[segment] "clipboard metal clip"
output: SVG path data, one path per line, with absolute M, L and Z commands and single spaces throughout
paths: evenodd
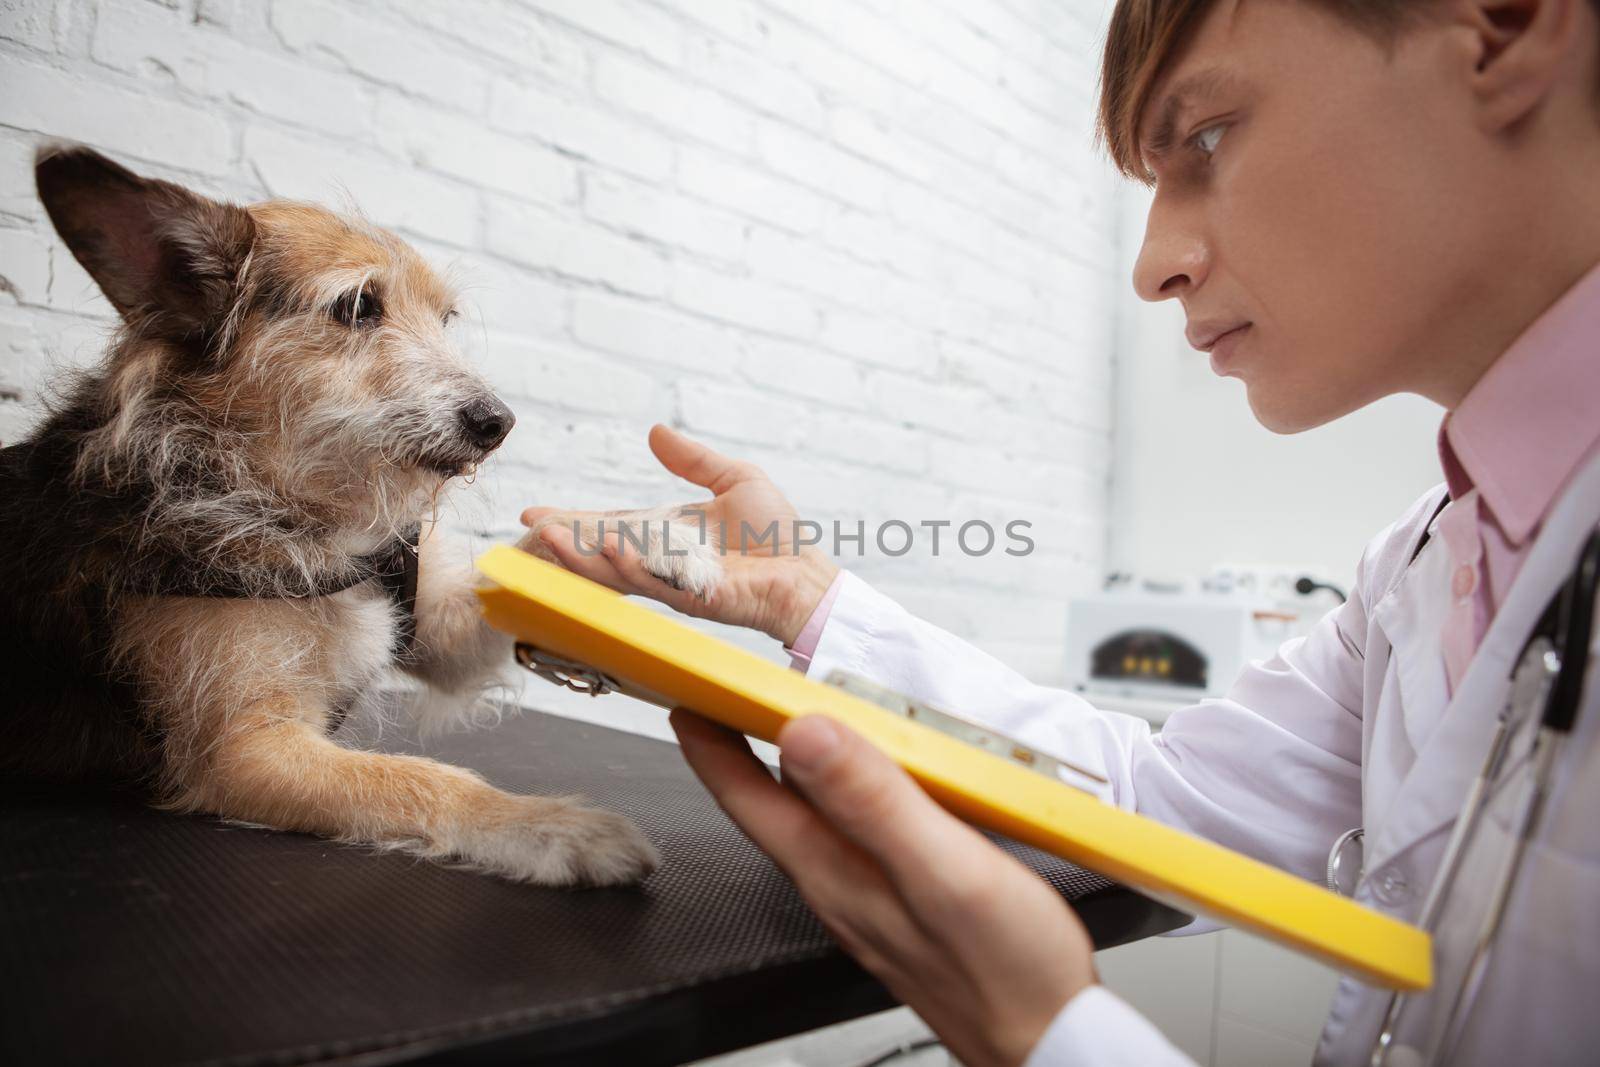
M 611 676 L 590 665 L 558 656 L 525 642 L 517 642 L 514 647 L 515 660 L 526 669 L 546 681 L 584 695 L 596 697 L 615 692 L 651 703 L 671 711 L 678 705 L 661 695 Z
M 592 697 L 620 691 L 624 688 L 609 676 L 590 666 L 552 655 L 530 644 L 520 642 L 515 645 L 515 658 L 520 665 L 546 681 Z

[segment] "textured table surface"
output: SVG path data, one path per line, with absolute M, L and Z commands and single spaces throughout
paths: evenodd
M 534 712 L 486 730 L 456 735 L 428 747 L 429 755 L 475 768 L 513 792 L 583 795 L 633 816 L 663 851 L 664 865 L 638 888 L 573 891 L 532 888 L 391 854 L 153 810 L 118 795 L 8 789 L 0 810 L 0 1063 L 128 1064 L 456 1063 L 673 1064 L 891 1007 L 889 994 L 838 951 L 783 876 L 718 811 L 671 744 Z M 1101 948 L 1176 927 L 1185 917 L 1070 865 L 1007 843 L 1077 907 Z

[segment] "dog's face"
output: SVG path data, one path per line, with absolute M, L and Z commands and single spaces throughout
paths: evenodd
M 502 442 L 514 422 L 512 414 L 461 357 L 448 328 L 458 315 L 455 295 L 409 245 L 385 231 L 345 220 L 319 208 L 301 204 L 269 203 L 248 208 L 255 234 L 247 275 L 248 301 L 241 307 L 224 363 L 229 369 L 222 386 L 254 410 L 271 412 L 286 449 L 282 462 L 305 464 L 310 453 L 415 472 L 425 481 L 466 473 Z
M 40 195 L 60 235 L 120 312 L 135 343 L 116 346 L 111 372 L 125 403 L 171 403 L 176 396 L 198 406 L 246 449 L 259 473 L 295 495 L 370 494 L 388 510 L 436 491 L 445 479 L 469 471 L 501 443 L 515 421 L 510 411 L 462 358 L 448 331 L 457 313 L 454 294 L 410 246 L 388 232 L 310 205 L 280 202 L 241 207 L 214 202 L 170 183 L 144 179 L 85 149 L 42 154 L 36 168 Z

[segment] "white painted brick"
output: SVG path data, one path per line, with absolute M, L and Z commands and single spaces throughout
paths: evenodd
M 483 254 L 456 256 L 452 261 L 451 274 L 461 279 L 469 329 L 464 331 L 467 337 L 475 337 L 488 328 L 532 337 L 555 338 L 566 335 L 572 298 L 571 285 L 547 278 Z
M 802 241 L 770 228 L 752 227 L 747 244 L 746 261 L 753 275 L 789 287 L 823 296 L 834 302 L 854 307 L 873 308 L 881 306 L 884 279 L 880 271 L 828 249 L 818 249 L 813 242 Z
M 726 375 L 740 361 L 741 353 L 736 333 L 666 307 L 599 294 L 582 294 L 574 298 L 572 336 L 585 345 L 621 356 L 628 356 L 716 376 Z
M 612 174 L 594 173 L 585 176 L 583 196 L 584 211 L 588 217 L 609 227 L 644 236 L 669 247 L 685 249 L 716 259 L 735 263 L 743 258 L 748 223 L 728 213 L 708 207 L 673 191 Z
M 745 278 L 732 276 L 679 261 L 674 267 L 671 299 L 678 305 L 726 322 L 767 332 L 803 338 L 815 335 L 818 324 L 818 311 L 811 301 L 784 288 Z
M 389 96 L 380 102 L 377 121 L 378 141 L 383 147 L 415 164 L 468 182 L 485 186 L 531 200 L 555 203 L 572 201 L 577 195 L 577 168 L 570 160 L 541 145 L 462 121 L 453 115 Z
M 669 65 L 677 64 L 682 59 L 682 31 L 675 20 L 657 10 L 657 6 L 623 0 L 527 0 L 529 6 L 552 17 L 581 28 L 603 39 L 617 43 Z
M 884 207 L 890 183 L 881 169 L 839 150 L 820 138 L 771 121 L 762 123 L 758 136 L 758 154 L 768 168 L 829 196 L 870 211 L 878 211 Z
M 937 353 L 932 339 L 901 324 L 877 315 L 853 311 L 829 310 L 822 330 L 821 341 L 827 347 L 845 355 L 873 364 L 905 370 L 925 370 L 936 365 Z
M 36 148 L 32 139 L 0 130 L 0 213 L 24 219 L 42 218 L 43 212 L 34 190 L 34 159 Z
M 340 135 L 355 136 L 371 125 L 371 102 L 363 84 L 347 76 L 314 68 L 296 60 L 245 47 L 216 33 L 199 30 L 144 2 L 105 3 L 96 21 L 91 47 L 94 59 L 122 70 L 175 78 L 180 85 L 202 95 L 233 102 L 257 112 Z
M 766 338 L 750 338 L 740 370 L 746 379 L 761 386 L 830 406 L 857 409 L 866 406 L 868 398 L 864 388 L 863 369 L 858 361 L 830 354 L 814 346 Z
M 833 142 L 856 154 L 879 162 L 894 173 L 926 184 L 940 174 L 940 162 L 927 146 L 915 142 L 902 130 L 878 116 L 857 107 L 841 106 L 830 110 L 828 132 Z
M 785 178 L 772 175 L 709 153 L 683 148 L 679 153 L 677 182 L 683 190 L 709 202 L 758 220 L 801 234 L 814 232 L 821 223 L 824 213 L 824 202 L 813 193 L 796 185 Z
M 624 365 L 620 360 L 583 353 L 572 348 L 491 333 L 477 362 L 508 404 L 516 408 L 519 401 L 580 413 L 597 413 L 609 416 L 643 414 L 655 411 L 665 414 L 668 398 L 659 381 Z
M 583 226 L 580 221 L 559 217 L 546 210 L 497 198 L 491 202 L 486 244 L 491 251 L 517 263 L 611 286 L 619 290 L 647 296 L 664 296 L 668 283 L 667 259 L 640 242 Z
M 701 36 L 691 40 L 687 65 L 697 79 L 707 83 L 753 110 L 768 114 L 804 128 L 817 129 L 825 124 L 825 110 L 818 87 L 799 74 L 783 69 L 766 58 L 712 36 Z M 699 8 L 696 2 L 688 10 Z
M 199 23 L 225 29 L 233 27 L 238 19 L 240 0 L 197 0 L 195 7 L 195 20 Z
M 696 86 L 673 74 L 621 56 L 601 56 L 596 63 L 593 74 L 595 90 L 601 100 L 664 125 L 691 139 L 707 142 L 725 149 L 743 152 L 754 139 L 755 117 L 713 91 Z
M 44 52 L 53 51 L 55 46 L 54 19 L 54 5 L 23 0 L 0 0 L 0 39 L 17 42 Z
M 291 49 L 326 54 L 350 70 L 410 94 L 420 95 L 469 112 L 480 112 L 487 98 L 488 76 L 481 66 L 446 49 L 432 35 L 407 33 L 382 13 L 356 4 L 336 3 L 331 0 L 274 0 L 271 16 L 272 26 Z
M 674 14 L 747 47 L 759 47 L 764 43 L 766 35 L 767 12 L 758 5 L 745 0 L 694 0 L 676 6 Z M 688 50 L 693 54 L 693 44 Z
M 946 380 L 932 381 L 898 373 L 874 371 L 869 374 L 866 389 L 874 409 L 886 417 L 898 419 L 908 425 L 928 428 L 936 433 L 973 438 L 995 435 L 1008 437 L 1015 427 L 998 409 L 991 396 L 980 389 Z
M 460 246 L 474 244 L 478 236 L 478 195 L 471 189 L 417 169 L 398 169 L 389 161 L 370 155 L 358 156 L 309 137 L 290 135 L 267 127 L 251 127 L 244 133 L 244 156 L 272 197 L 310 200 L 343 212 L 347 199 L 371 220 L 379 224 Z
M 500 78 L 491 89 L 490 120 L 496 126 L 514 134 L 525 135 L 650 182 L 661 183 L 670 179 L 673 165 L 672 141 L 640 124 L 621 121 L 592 106 L 577 103 L 540 88 Z
M 532 71 L 546 81 L 569 86 L 581 86 L 587 78 L 589 43 L 577 38 L 570 30 L 506 0 L 452 0 L 448 3 L 402 3 L 399 12 L 427 27 L 428 33 L 460 40 L 469 45 L 469 54 L 489 53 L 518 71 Z
M 756 389 L 702 381 L 682 381 L 678 387 L 680 416 L 684 427 L 692 432 L 709 434 L 726 440 L 755 443 L 774 448 L 789 448 L 811 437 L 806 431 L 806 409 L 798 402 L 771 397 Z
M 0 287 L 15 301 L 22 304 L 43 305 L 48 302 L 50 274 L 50 242 L 32 230 L 0 229 Z
M 51 138 L 76 140 L 139 159 L 159 161 L 182 170 L 211 174 L 222 173 L 233 157 L 230 135 L 223 120 L 211 112 L 177 102 L 94 83 L 49 67 L 8 59 L 0 65 L 0 124 L 40 133 Z
M 824 411 L 817 414 L 809 444 L 820 452 L 863 465 L 911 473 L 925 471 L 929 465 L 929 437 L 915 429 L 855 413 Z
M 929 79 L 935 58 L 926 51 L 902 46 L 908 28 L 890 23 L 853 0 L 770 0 L 772 6 L 793 18 L 806 23 L 836 42 L 840 48 L 862 59 L 870 65 L 912 85 L 921 85 Z

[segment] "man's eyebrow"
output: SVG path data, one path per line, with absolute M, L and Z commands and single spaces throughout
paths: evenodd
M 1218 68 L 1211 68 L 1187 76 L 1170 87 L 1155 111 L 1155 121 L 1149 134 L 1142 139 L 1140 153 L 1147 160 L 1163 156 L 1173 148 L 1177 138 L 1176 127 L 1178 118 L 1185 108 L 1194 102 L 1216 94 L 1235 80 L 1229 72 Z

